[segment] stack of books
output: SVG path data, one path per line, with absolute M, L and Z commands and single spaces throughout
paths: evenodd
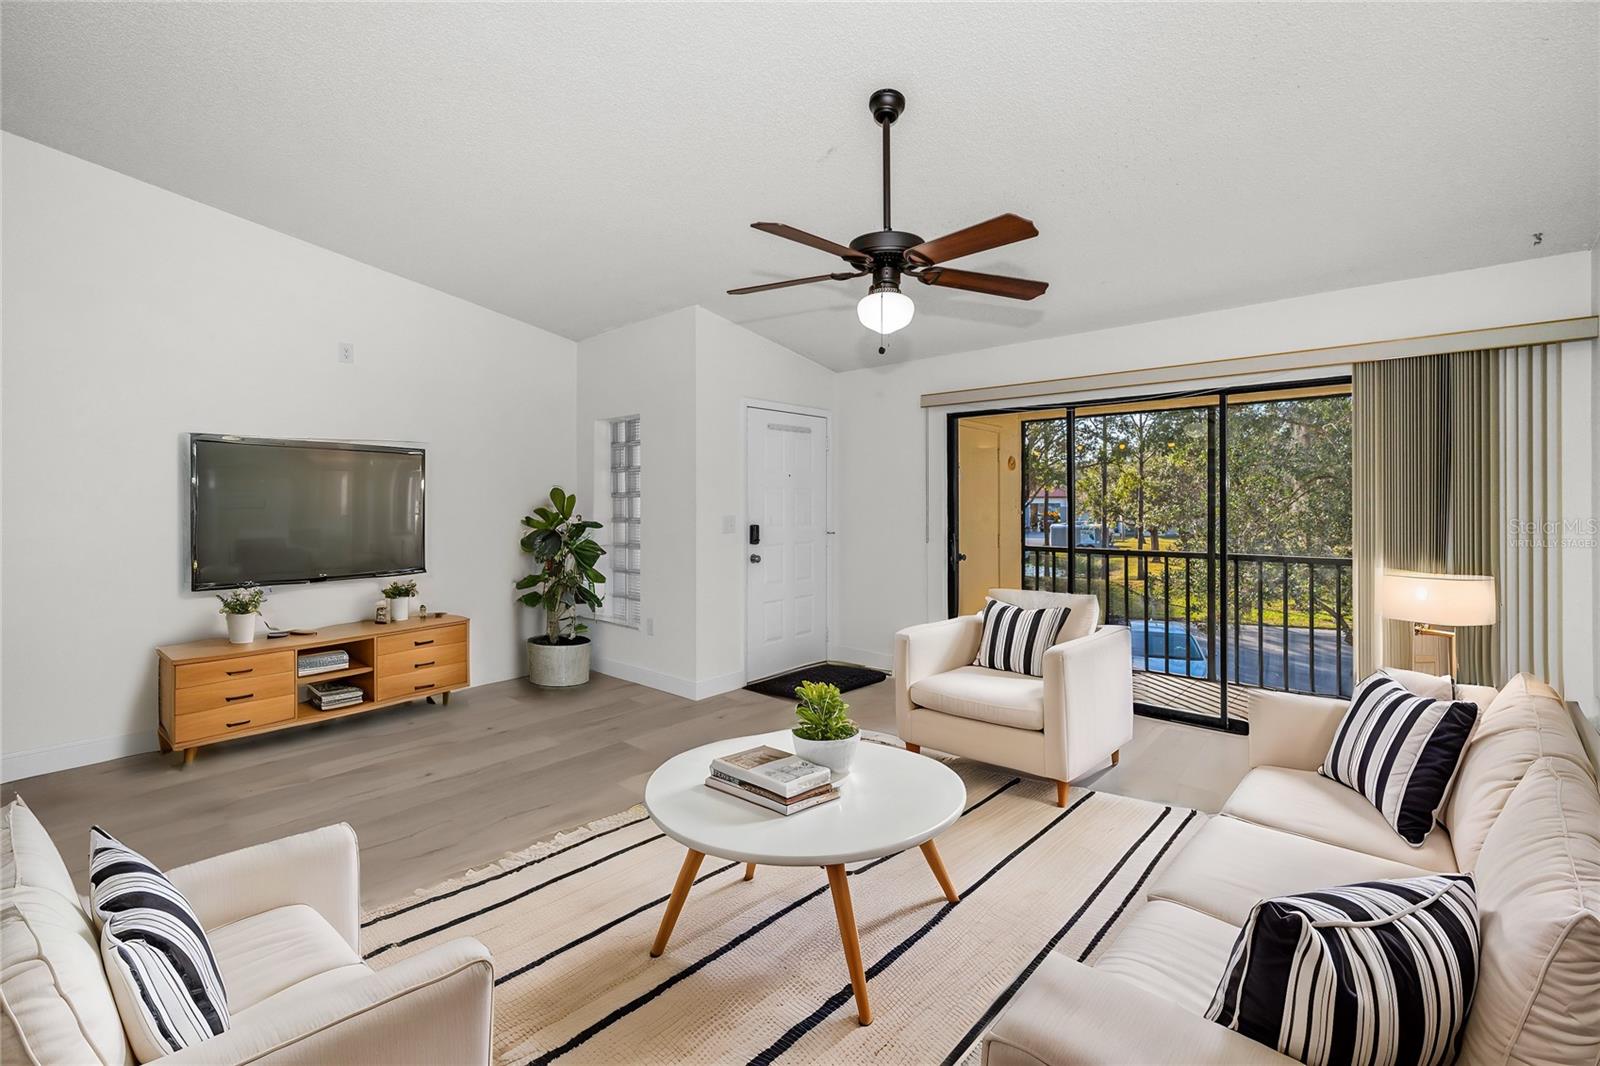
M 309 703 L 318 710 L 329 710 L 356 705 L 362 702 L 365 697 L 362 689 L 352 684 L 335 681 L 308 684 Z
M 841 793 L 831 783 L 831 770 L 770 746 L 761 746 L 714 759 L 706 783 L 709 787 L 781 814 L 788 815 L 837 799 Z
M 324 651 L 302 653 L 297 658 L 297 675 L 302 677 L 339 670 L 347 669 L 350 665 L 349 653 L 341 648 Z

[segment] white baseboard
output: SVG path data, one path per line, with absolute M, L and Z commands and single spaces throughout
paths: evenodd
M 830 661 L 856 664 L 886 671 L 892 671 L 893 663 L 892 653 L 880 652 L 859 648 L 844 646 L 834 646 L 830 656 Z
M 700 681 L 696 683 L 696 699 L 704 699 L 727 692 L 741 689 L 745 683 L 745 675 L 743 671 L 739 671 Z
M 11 783 L 39 775 L 158 750 L 158 743 L 152 730 L 123 736 L 103 738 L 17 752 L 8 752 L 0 760 L 0 781 Z

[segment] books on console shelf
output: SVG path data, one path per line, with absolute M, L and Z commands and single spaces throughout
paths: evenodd
M 839 790 L 831 785 L 826 785 L 787 799 L 745 782 L 733 780 L 714 773 L 706 779 L 706 786 L 786 816 L 838 799 L 840 794 Z
M 356 705 L 364 701 L 366 693 L 360 688 L 350 684 L 334 681 L 332 682 L 313 683 L 307 686 L 310 704 L 321 711 Z
M 787 800 L 829 784 L 833 775 L 828 768 L 767 745 L 712 759 L 711 772 L 733 781 L 753 785 L 772 794 L 779 800 Z
M 297 676 L 306 676 L 346 669 L 351 665 L 348 651 L 341 649 L 303 653 L 297 657 Z

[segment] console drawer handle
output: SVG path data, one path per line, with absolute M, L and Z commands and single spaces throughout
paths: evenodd
M 430 645 L 434 643 L 434 639 L 430 639 L 426 640 L 415 640 L 413 643 L 414 647 L 418 647 Z
M 414 686 L 414 691 L 420 691 L 436 687 L 436 685 L 432 683 L 428 684 Z
M 254 692 L 241 695 L 225 697 L 225 702 L 237 702 L 253 698 Z
M 417 669 L 434 666 L 437 662 L 434 660 L 423 662 L 413 664 L 413 668 Z
M 245 725 L 250 724 L 251 720 L 249 719 L 239 721 L 226 723 L 226 728 L 234 728 Z
M 254 668 L 245 668 L 243 669 L 226 671 L 226 675 L 231 677 L 248 674 L 253 672 Z

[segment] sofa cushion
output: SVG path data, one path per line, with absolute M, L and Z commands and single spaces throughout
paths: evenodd
M 82 904 L 65 863 L 44 828 L 19 795 L 0 812 L 0 890 L 25 885 L 49 889 L 62 896 L 82 912 Z M 89 920 L 88 912 L 83 912 L 85 921 Z
M 1511 794 L 1484 841 L 1475 869 L 1482 915 L 1482 957 L 1478 995 L 1466 1028 L 1461 1063 L 1593 1065 L 1600 1060 L 1600 797 L 1590 776 L 1564 759 L 1546 758 L 1535 761 Z
M 1151 900 L 1162 899 L 1193 908 L 1235 926 L 1243 926 L 1254 906 L 1262 899 L 1357 882 L 1415 877 L 1432 871 L 1226 817 L 1209 820 L 1154 881 L 1147 894 Z
M 90 830 L 90 865 L 91 907 L 101 927 L 101 958 L 130 1044 L 139 1061 L 148 1062 L 202 1042 L 227 1030 L 229 1021 L 226 990 L 204 929 L 185 897 L 149 860 L 96 826 Z
M 1340 886 L 1262 901 L 1241 931 L 1225 974 L 1205 1017 L 1312 1066 L 1363 1062 L 1407 1066 L 1442 1066 L 1455 1060 L 1461 1028 L 1473 999 L 1479 960 L 1478 906 L 1471 874 L 1457 873 Z
M 989 598 L 983 610 L 984 628 L 973 665 L 999 670 L 1042 677 L 1045 651 L 1055 644 L 1058 634 L 1071 609 L 1065 606 L 1031 609 Z
M 1436 828 L 1418 849 L 1410 846 L 1394 832 L 1375 808 L 1360 794 L 1315 772 L 1271 766 L 1256 767 L 1244 777 L 1224 805 L 1221 813 L 1227 816 L 1429 870 L 1453 873 L 1457 869 L 1449 832 Z
M 1559 758 L 1593 779 L 1593 769 L 1569 713 L 1554 688 L 1522 673 L 1510 681 L 1490 704 L 1480 709 L 1480 722 L 1463 756 L 1442 818 L 1449 829 L 1459 869 L 1473 868 L 1488 832 L 1522 777 L 1536 760 L 1545 757 Z
M 959 717 L 1015 728 L 1036 731 L 1043 731 L 1043 679 L 1036 677 L 973 666 L 968 666 L 917 681 L 907 691 L 914 704 Z
M 1240 928 L 1206 913 L 1164 900 L 1150 900 L 1141 906 L 1094 963 L 1094 969 L 1122 977 L 1197 1014 L 1204 1014 L 1225 969 Z
M 1414 695 L 1398 681 L 1379 672 L 1359 683 L 1319 772 L 1354 789 L 1368 798 L 1400 836 L 1413 846 L 1421 846 L 1435 826 L 1447 792 L 1477 716 L 1476 704 Z
M 51 889 L 25 885 L 5 888 L 0 909 L 0 993 L 7 1022 L 3 1061 L 131 1066 L 134 1060 L 102 965 L 96 935 L 80 906 Z
M 1031 609 L 1065 606 L 1070 608 L 1070 614 L 1057 634 L 1055 643 L 1059 644 L 1093 634 L 1099 625 L 1100 607 L 1098 596 L 1088 594 L 1056 593 L 1034 590 L 1012 589 L 989 589 L 988 597 L 1007 603 Z
M 361 964 L 361 958 L 321 915 L 309 906 L 298 904 L 265 911 L 208 931 L 208 935 L 229 993 L 229 1010 L 244 1010 L 294 985 L 331 970 Z

